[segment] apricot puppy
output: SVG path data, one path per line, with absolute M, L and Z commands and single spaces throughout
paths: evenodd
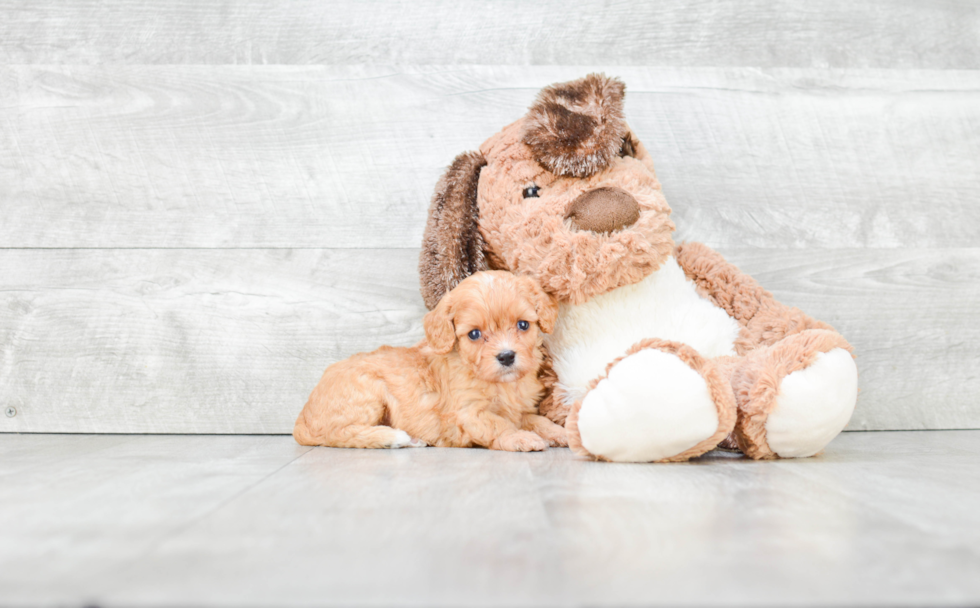
M 425 339 L 412 348 L 385 346 L 371 353 L 362 353 L 328 367 L 298 418 L 293 433 L 298 444 L 358 448 L 443 447 L 482 447 L 510 451 L 539 451 L 551 446 L 567 446 L 565 429 L 538 414 L 536 405 L 545 390 L 537 376 L 543 357 L 541 332 L 551 333 L 558 313 L 556 302 L 532 279 L 501 271 L 485 271 L 469 276 L 444 297 L 424 319 Z

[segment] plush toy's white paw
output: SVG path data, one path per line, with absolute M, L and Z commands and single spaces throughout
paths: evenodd
M 771 450 L 781 457 L 786 458 L 812 456 L 825 447 L 847 424 L 853 412 L 857 396 L 857 369 L 851 354 L 842 348 L 837 348 L 824 353 L 820 353 L 809 367 L 789 374 L 782 380 L 777 398 L 777 404 L 766 420 L 766 440 Z
M 400 448 L 424 447 L 428 446 L 424 441 L 413 438 L 407 433 L 401 430 L 395 429 L 395 436 L 391 443 L 388 447 L 393 449 Z
M 614 461 L 649 462 L 676 456 L 710 437 L 718 430 L 719 420 L 717 408 L 711 397 L 706 383 L 702 376 L 674 355 L 653 349 L 644 349 L 623 359 L 610 370 L 608 377 L 600 382 L 584 398 L 578 416 L 578 427 L 583 447 L 593 454 Z

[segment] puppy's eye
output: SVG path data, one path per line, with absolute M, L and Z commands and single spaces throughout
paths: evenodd
M 635 145 L 629 133 L 623 139 L 621 147 L 619 154 L 620 157 L 635 157 Z
M 481 336 L 481 331 L 477 329 L 473 329 L 467 334 L 470 340 L 474 341 L 478 340 Z
M 539 192 L 540 188 L 535 185 L 531 185 L 523 190 L 523 198 L 535 198 L 539 197 Z
M 524 320 L 520 320 L 517 325 L 520 330 L 523 331 L 527 331 L 529 328 L 529 322 L 528 322 Z

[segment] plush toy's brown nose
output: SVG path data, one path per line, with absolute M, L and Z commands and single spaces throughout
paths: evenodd
M 599 233 L 609 233 L 634 224 L 639 218 L 639 207 L 635 198 L 623 189 L 611 187 L 603 187 L 585 192 L 575 199 L 570 206 L 565 218 L 571 220 L 572 225 L 579 230 L 587 230 Z

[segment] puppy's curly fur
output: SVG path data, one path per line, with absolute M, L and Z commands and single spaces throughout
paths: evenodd
M 433 446 L 448 447 L 480 446 L 507 451 L 536 451 L 567 444 L 565 429 L 538 414 L 536 405 L 545 389 L 538 374 L 543 357 L 541 332 L 551 332 L 557 316 L 557 304 L 534 280 L 499 270 L 472 274 L 447 294 L 424 319 L 426 339 L 411 348 L 383 347 L 373 352 L 359 354 L 328 367 L 296 422 L 293 435 L 299 444 L 339 447 L 384 448 Z

